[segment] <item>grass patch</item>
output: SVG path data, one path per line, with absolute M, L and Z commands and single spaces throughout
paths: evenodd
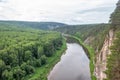
M 66 44 L 65 40 L 63 40 L 63 44 L 60 50 L 57 50 L 53 56 L 48 58 L 47 60 L 47 64 L 42 66 L 43 67 L 37 68 L 36 67 L 35 73 L 28 76 L 27 76 L 25 80 L 47 80 L 47 77 L 49 73 L 55 65 L 56 63 L 60 61 L 61 56 L 65 51 L 67 47 Z

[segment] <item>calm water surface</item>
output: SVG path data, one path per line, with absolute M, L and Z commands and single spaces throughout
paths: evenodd
M 48 77 L 48 80 L 91 80 L 90 77 L 89 61 L 89 60 L 85 53 L 83 49 L 79 44 L 75 43 L 67 43 L 67 49 L 65 53 L 65 54 L 62 55 L 60 62 L 59 62 L 55 65 L 53 69 L 50 73 Z

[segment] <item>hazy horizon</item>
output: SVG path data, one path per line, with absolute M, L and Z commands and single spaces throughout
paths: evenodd
M 101 23 L 107 23 L 109 20 L 110 15 L 114 10 L 116 6 L 116 4 L 118 0 L 89 0 L 54 0 L 33 0 L 0 0 L 0 20 L 10 20 L 21 21 L 44 22 L 59 22 L 69 24 L 84 24 Z

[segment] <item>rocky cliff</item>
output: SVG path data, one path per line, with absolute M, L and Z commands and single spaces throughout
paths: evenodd
M 106 71 L 107 59 L 107 57 L 110 53 L 111 55 L 110 49 L 109 49 L 113 42 L 114 38 L 114 31 L 112 30 L 110 30 L 108 34 L 107 34 L 105 39 L 104 42 L 103 46 L 98 54 L 97 56 L 96 54 L 96 58 L 95 71 L 95 75 L 97 79 L 98 80 L 102 80 L 106 78 L 106 74 L 103 72 Z

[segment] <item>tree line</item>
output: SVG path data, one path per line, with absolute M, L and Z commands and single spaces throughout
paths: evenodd
M 113 29 L 115 33 L 115 39 L 112 46 L 110 48 L 112 54 L 109 56 L 108 57 L 108 61 L 106 73 L 107 73 L 107 79 L 105 80 L 120 80 L 120 0 L 119 0 L 117 4 L 117 6 L 115 10 L 111 15 L 110 20 L 111 25 L 111 29 Z
M 24 80 L 24 77 L 31 74 L 35 72 L 35 68 L 38 67 L 40 67 L 47 63 L 47 58 L 53 56 L 56 50 L 60 49 L 63 43 L 62 41 L 62 37 L 60 33 L 47 31 L 35 30 L 29 29 L 15 28 L 15 26 L 13 27 L 6 26 L 4 25 L 0 25 L 0 80 Z

